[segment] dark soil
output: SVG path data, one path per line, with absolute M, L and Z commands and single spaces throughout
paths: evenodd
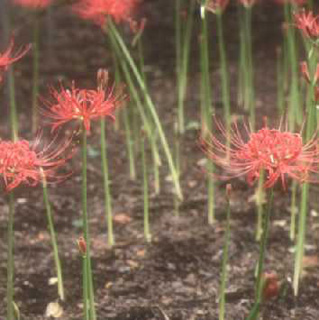
M 197 146 L 198 132 L 191 130 L 186 133 L 182 143 L 182 183 L 185 200 L 181 205 L 179 218 L 174 217 L 173 187 L 167 178 L 168 172 L 164 164 L 161 170 L 162 180 L 160 195 L 151 194 L 152 243 L 146 244 L 143 237 L 143 214 L 141 169 L 137 181 L 131 181 L 129 177 L 124 130 L 116 131 L 108 127 L 108 153 L 112 182 L 113 210 L 115 217 L 123 216 L 132 220 L 115 222 L 116 246 L 111 250 L 107 245 L 106 222 L 104 212 L 103 187 L 99 156 L 99 126 L 97 122 L 89 139 L 92 153 L 89 159 L 89 205 L 94 281 L 98 319 L 131 320 L 218 320 L 218 297 L 224 229 L 225 207 L 224 184 L 218 183 L 216 190 L 216 223 L 211 226 L 207 224 L 207 201 L 206 178 L 198 164 L 204 156 Z M 56 276 L 40 185 L 36 188 L 21 187 L 16 193 L 15 254 L 15 299 L 24 320 L 45 319 L 45 311 L 48 304 L 57 300 L 56 286 L 49 285 L 49 279 Z M 66 83 L 74 79 L 80 87 L 94 87 L 97 68 L 108 67 L 112 72 L 112 59 L 103 34 L 98 28 L 73 16 L 66 8 L 57 8 L 42 16 L 40 71 L 41 96 L 47 96 L 49 85 L 54 85 L 61 79 Z M 263 320 L 319 319 L 319 275 L 317 202 L 313 198 L 306 245 L 307 266 L 302 278 L 299 297 L 294 298 L 291 287 L 293 268 L 293 244 L 289 239 L 289 194 L 277 189 L 275 197 L 266 266 L 267 270 L 278 274 L 283 289 L 280 295 L 262 306 Z M 254 297 L 254 272 L 258 255 L 258 244 L 255 240 L 256 212 L 252 197 L 254 190 L 247 187 L 243 180 L 234 181 L 233 189 L 230 257 L 228 274 L 226 319 L 241 320 L 249 313 Z M 74 172 L 73 176 L 62 184 L 50 187 L 50 197 L 53 208 L 65 283 L 66 299 L 62 304 L 64 311 L 61 319 L 82 320 L 82 279 L 81 260 L 75 240 L 81 235 L 79 220 L 81 215 L 80 198 L 81 190 L 80 155 L 70 165 Z M 165 128 L 169 132 L 173 127 L 176 102 L 174 73 L 173 0 L 146 0 L 140 14 L 148 19 L 145 35 L 145 57 L 150 88 Z M 268 3 L 256 7 L 254 14 L 254 40 L 259 122 L 265 114 L 276 122 L 276 48 L 281 42 L 281 8 Z M 30 114 L 32 78 L 32 59 L 30 54 L 15 67 L 17 97 L 21 137 L 30 138 Z M 234 115 L 244 114 L 236 105 L 236 69 L 238 57 L 238 37 L 236 8 L 231 6 L 225 15 L 226 39 L 232 85 L 232 106 Z M 7 199 L 4 195 L 0 198 L 0 319 L 5 317 Z M 197 38 L 193 37 L 191 75 L 186 106 L 188 122 L 199 120 L 199 83 Z M 17 44 L 30 42 L 32 38 L 32 18 L 28 12 L 15 9 L 13 16 Z M 216 112 L 221 112 L 214 20 L 212 18 L 212 67 Z M 7 90 L 3 87 L 1 95 L 0 137 L 9 137 Z M 194 32 L 198 32 L 198 12 Z M 319 192 L 313 189 L 314 196 Z

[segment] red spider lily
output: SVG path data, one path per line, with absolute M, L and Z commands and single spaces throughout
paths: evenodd
M 206 9 L 216 14 L 218 13 L 222 13 L 225 9 L 229 2 L 229 0 L 208 0 L 205 5 Z
M 15 39 L 11 38 L 9 46 L 1 55 L 0 53 L 0 81 L 1 83 L 3 77 L 3 73 L 7 70 L 8 66 L 22 58 L 29 50 L 31 46 L 32 45 L 28 45 L 23 48 L 18 49 L 14 54 L 13 52 L 14 44 L 14 40 Z
M 47 145 L 40 149 L 41 140 L 41 136 L 40 134 L 32 145 L 27 140 L 21 140 L 16 142 L 6 141 L 0 141 L 0 177 L 2 177 L 7 191 L 8 192 L 19 186 L 21 183 L 25 183 L 31 186 L 35 186 L 41 181 L 53 180 L 54 181 L 60 181 L 66 178 L 69 174 L 57 176 L 56 174 L 56 170 L 65 164 L 67 160 L 71 158 L 74 152 L 69 148 L 71 144 L 72 139 L 67 140 L 61 144 L 57 144 L 57 138 L 55 138 Z
M 52 2 L 52 0 L 13 0 L 15 4 L 20 6 L 32 9 L 43 9 L 49 6 Z
M 53 103 L 47 102 L 47 108 L 42 110 L 43 115 L 47 117 L 51 125 L 53 131 L 59 127 L 73 120 L 79 120 L 83 122 L 86 131 L 90 133 L 91 121 L 92 120 L 104 117 L 109 117 L 115 121 L 114 111 L 122 104 L 125 99 L 121 89 L 115 92 L 114 87 L 104 90 L 107 86 L 107 80 L 103 79 L 104 83 L 96 90 L 76 89 L 73 82 L 73 84 L 70 90 L 64 89 L 61 84 L 61 91 L 59 92 L 54 89 L 50 90 L 55 101 Z
M 310 38 L 315 38 L 315 39 L 319 37 L 319 16 L 314 16 L 312 11 L 309 11 L 303 10 L 299 12 L 294 14 L 294 16 L 295 26 L 302 31 L 305 36 L 305 37 Z
M 216 136 L 212 135 L 205 139 L 201 139 L 202 147 L 210 159 L 218 166 L 225 170 L 225 175 L 214 175 L 220 179 L 228 179 L 242 176 L 246 176 L 247 181 L 251 186 L 259 177 L 261 172 L 265 172 L 266 180 L 263 188 L 269 188 L 274 186 L 278 179 L 281 180 L 283 188 L 286 189 L 286 177 L 288 176 L 301 182 L 314 182 L 318 183 L 319 179 L 314 179 L 310 174 L 319 173 L 318 167 L 319 159 L 318 139 L 314 136 L 308 143 L 303 144 L 301 135 L 297 133 L 292 133 L 288 131 L 282 131 L 279 129 L 270 129 L 266 126 L 256 132 L 251 132 L 245 124 L 245 131 L 248 137 L 246 142 L 239 130 L 238 125 L 235 123 L 232 127 L 229 138 L 227 135 L 226 130 L 222 124 L 216 120 L 216 124 L 224 137 L 229 143 L 223 144 Z
M 79 0 L 73 7 L 73 11 L 81 17 L 81 18 L 94 21 L 98 25 L 104 26 L 106 21 L 108 17 L 112 17 L 117 24 L 124 21 L 128 21 L 132 20 L 132 16 L 135 10 L 139 0 Z

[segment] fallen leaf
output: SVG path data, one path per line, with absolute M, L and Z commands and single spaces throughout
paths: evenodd
M 124 213 L 120 213 L 118 214 L 117 214 L 113 217 L 113 221 L 117 223 L 124 224 L 126 224 L 132 221 L 131 217 Z
M 60 318 L 63 314 L 63 309 L 59 303 L 56 302 L 52 302 L 48 304 L 46 309 L 45 316 L 49 318 L 51 317 L 56 318 Z
M 317 256 L 305 256 L 303 257 L 303 261 L 302 263 L 304 268 L 308 268 L 308 269 L 312 268 L 319 267 L 319 257 Z

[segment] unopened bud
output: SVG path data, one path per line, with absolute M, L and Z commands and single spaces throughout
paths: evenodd
M 103 90 L 107 87 L 109 77 L 108 75 L 108 71 L 105 69 L 99 69 L 97 73 L 97 79 L 98 89 Z
M 263 284 L 264 282 L 263 289 L 263 299 L 265 300 L 269 300 L 278 296 L 279 292 L 279 282 L 277 274 L 273 273 L 264 273 L 262 277 L 263 277 Z
M 230 201 L 232 189 L 232 185 L 231 184 L 227 184 L 226 187 L 226 193 L 227 201 Z
M 301 73 L 305 80 L 310 83 L 310 77 L 307 63 L 305 62 L 307 61 L 303 61 L 300 63 L 300 67 Z
M 84 238 L 84 237 L 81 236 L 77 241 L 78 246 L 79 250 L 83 257 L 84 256 L 86 255 L 87 247 L 86 242 Z

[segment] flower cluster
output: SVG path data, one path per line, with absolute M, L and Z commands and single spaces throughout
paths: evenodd
M 69 175 L 56 176 L 56 170 L 65 164 L 68 159 L 73 155 L 73 150 L 69 148 L 71 144 L 71 139 L 67 140 L 60 144 L 57 144 L 57 138 L 53 139 L 49 144 L 39 150 L 41 145 L 41 135 L 39 135 L 32 146 L 27 140 L 20 140 L 16 142 L 6 141 L 0 141 L 0 176 L 4 182 L 7 193 L 8 192 L 19 186 L 21 183 L 25 183 L 31 186 L 35 186 L 40 181 L 54 180 L 55 181 L 63 179 Z
M 76 89 L 74 83 L 70 89 L 65 89 L 61 84 L 61 90 L 60 92 L 54 89 L 51 89 L 52 96 L 54 101 L 50 102 L 46 101 L 46 108 L 40 110 L 52 126 L 53 131 L 59 127 L 73 120 L 78 120 L 83 123 L 85 129 L 89 134 L 91 126 L 91 120 L 92 120 L 104 117 L 109 117 L 114 120 L 114 113 L 117 108 L 123 104 L 123 102 L 126 98 L 121 89 L 115 90 L 114 86 L 107 90 L 107 79 L 104 77 L 103 79 L 99 79 L 99 84 L 97 90 Z
M 117 23 L 125 21 L 131 21 L 135 10 L 137 5 L 139 1 L 137 0 L 80 0 L 73 5 L 73 11 L 77 14 L 84 19 L 90 20 L 101 26 L 104 26 L 106 22 L 108 17 L 110 17 Z
M 26 8 L 33 9 L 43 9 L 49 6 L 52 2 L 52 0 L 14 0 L 14 2 L 15 4 Z
M 319 38 L 319 16 L 314 16 L 313 12 L 311 11 L 309 11 L 303 10 L 299 12 L 294 14 L 294 16 L 295 26 L 302 31 L 302 32 L 305 37 L 315 41 Z
M 278 129 L 270 129 L 266 126 L 256 132 L 251 132 L 245 124 L 245 131 L 248 136 L 247 142 L 245 142 L 237 124 L 233 125 L 230 136 L 228 136 L 224 127 L 221 123 L 216 120 L 217 125 L 224 137 L 229 142 L 225 144 L 213 135 L 201 140 L 201 144 L 203 149 L 211 160 L 218 166 L 225 170 L 225 175 L 215 175 L 221 179 L 228 179 L 242 176 L 246 176 L 247 182 L 251 185 L 259 178 L 262 172 L 265 172 L 266 181 L 263 188 L 272 188 L 279 179 L 286 190 L 286 177 L 288 176 L 301 182 L 319 182 L 310 175 L 318 172 L 319 155 L 318 140 L 314 137 L 304 145 L 300 134 Z
M 29 45 L 28 45 L 23 48 L 18 49 L 15 53 L 13 53 L 14 45 L 14 40 L 15 39 L 11 38 L 10 43 L 7 49 L 1 54 L 0 55 L 0 83 L 3 79 L 3 76 L 5 71 L 6 71 L 11 64 L 17 61 L 23 57 L 29 50 L 31 46 Z

